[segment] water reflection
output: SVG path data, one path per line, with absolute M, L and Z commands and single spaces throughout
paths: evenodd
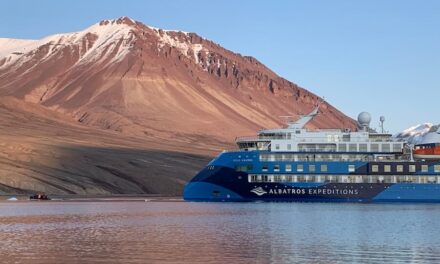
M 4 261 L 27 263 L 67 263 L 90 262 L 115 263 L 268 263 L 290 263 L 295 262 L 318 263 L 352 262 L 363 263 L 406 262 L 418 263 L 440 263 L 440 225 L 437 220 L 440 215 L 440 205 L 381 205 L 276 203 L 242 204 L 163 202 L 27 202 L 10 203 L 0 203 L 0 255 Z

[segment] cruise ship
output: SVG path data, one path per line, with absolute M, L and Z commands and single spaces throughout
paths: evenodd
M 236 139 L 238 151 L 224 151 L 211 161 L 185 186 L 183 197 L 189 201 L 286 201 L 309 202 L 356 202 L 369 203 L 392 202 L 440 202 L 440 130 L 429 133 L 427 142 L 417 145 L 411 144 L 405 140 L 393 138 L 391 134 L 374 132 L 369 126 L 371 119 L 370 113 L 362 112 L 358 117 L 359 130 L 353 132 L 348 129 L 322 129 L 312 130 L 306 129 L 305 125 L 319 113 L 319 104 L 313 111 L 294 122 L 288 122 L 285 128 L 260 130 L 256 137 L 240 137 Z

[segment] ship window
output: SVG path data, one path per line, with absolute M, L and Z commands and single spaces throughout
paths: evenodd
M 251 171 L 253 168 L 253 166 L 249 164 L 250 165 L 241 165 L 235 166 L 235 170 L 238 172 L 244 172 Z
M 391 172 L 391 165 L 384 165 L 384 172 L 388 172 L 387 173 Z
M 320 167 L 321 172 L 327 172 L 328 170 L 327 164 L 322 164 Z
M 417 182 L 417 178 L 419 177 L 411 176 L 398 176 L 397 179 L 398 177 L 398 182 L 401 183 L 413 183 Z
M 373 173 L 374 172 L 379 172 L 379 166 L 377 165 L 372 165 L 371 169 Z
M 390 144 L 382 144 L 382 152 L 390 152 Z
M 397 165 L 396 168 L 396 172 L 398 172 L 402 173 L 403 171 L 403 165 Z
M 275 149 L 278 150 L 280 149 L 280 145 L 279 144 L 275 144 Z
M 402 149 L 401 144 L 393 144 L 393 152 L 398 152 L 402 151 Z
M 279 172 L 280 170 L 280 165 L 274 165 L 274 170 L 275 172 Z
M 291 150 L 291 144 L 287 144 L 287 150 Z
M 413 172 L 412 173 L 416 172 L 416 165 L 409 165 L 409 172 Z
M 285 171 L 288 172 L 292 171 L 292 165 L 290 164 L 286 164 L 285 167 Z
M 359 152 L 367 152 L 368 151 L 367 144 L 359 144 Z
M 309 172 L 315 172 L 316 168 L 316 166 L 314 165 L 309 165 Z
M 377 144 L 371 144 L 370 147 L 370 151 L 373 152 L 379 152 L 379 145 Z
M 262 171 L 263 171 L 267 172 L 268 170 L 268 166 L 269 165 L 266 164 L 262 165 Z
M 440 165 L 434 165 L 434 172 L 438 173 L 439 171 L 440 173 Z
M 427 183 L 437 183 L 436 178 L 436 177 L 431 176 L 427 178 Z
M 348 165 L 348 172 L 355 172 L 355 165 Z
M 352 152 L 357 152 L 357 144 L 349 144 L 349 151 Z
M 337 177 L 332 175 L 326 175 L 325 178 L 325 182 L 337 182 Z
M 341 144 L 343 143 L 339 144 L 338 143 L 339 149 L 339 151 L 342 152 L 346 152 L 347 148 L 346 150 L 346 144 Z
M 428 165 L 422 165 L 421 167 L 421 171 L 424 172 L 428 172 Z
M 269 159 L 269 155 L 267 154 L 260 154 L 259 158 L 260 156 L 260 161 L 268 161 Z
M 257 180 L 257 175 L 249 175 L 248 178 L 249 182 L 256 182 Z
M 304 165 L 300 164 L 298 165 L 297 166 L 297 171 L 299 172 L 303 172 L 303 166 Z

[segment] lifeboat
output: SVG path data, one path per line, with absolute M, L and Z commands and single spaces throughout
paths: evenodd
M 51 200 L 46 194 L 42 193 L 38 193 L 36 194 L 35 194 L 29 197 L 30 200 Z
M 428 144 L 420 144 L 415 146 L 414 149 L 413 154 L 414 158 L 419 159 L 440 159 L 440 143 L 430 143 Z

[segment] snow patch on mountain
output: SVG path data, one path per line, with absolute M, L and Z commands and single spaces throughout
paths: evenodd
M 402 132 L 395 134 L 393 137 L 397 139 L 405 140 L 412 144 L 417 144 L 423 141 L 424 136 L 431 131 L 431 129 L 435 126 L 431 123 L 422 123 L 424 124 L 419 124 L 411 127 L 402 131 Z
M 158 50 L 162 50 L 164 46 L 168 45 L 177 49 L 185 56 L 190 59 L 192 55 L 196 63 L 199 64 L 199 54 L 202 50 L 206 50 L 203 45 L 198 43 L 192 44 L 188 36 L 188 32 L 177 31 L 165 30 L 160 30 L 154 29 L 155 33 L 159 39 L 159 43 Z
M 17 39 L 4 38 L 0 38 L 0 58 L 14 52 L 21 51 L 19 50 L 25 51 L 27 47 L 32 46 L 32 44 L 36 42 L 37 40 Z
M 112 54 L 112 58 L 107 63 L 113 63 L 121 60 L 129 51 L 136 38 L 135 33 L 137 22 L 127 17 L 120 17 L 122 18 L 111 20 L 103 20 L 82 31 L 52 35 L 39 40 L 0 39 L 0 68 L 13 65 L 13 68 L 17 69 L 32 58 L 35 53 L 44 51 L 40 48 L 50 46 L 45 55 L 41 57 L 40 61 L 44 62 L 63 48 L 63 47 L 75 45 L 79 48 L 80 58 L 76 65 L 80 65 L 110 59 L 102 54 Z M 159 40 L 158 50 L 160 51 L 166 44 L 177 49 L 185 56 L 192 59 L 199 65 L 199 55 L 201 51 L 209 52 L 201 43 L 192 44 L 188 32 L 157 29 L 153 27 L 147 26 L 156 34 Z
M 130 45 L 135 37 L 133 33 L 133 25 L 129 25 L 125 23 L 120 23 L 121 19 L 116 20 L 105 20 L 93 25 L 85 30 L 77 32 L 51 35 L 40 40 L 28 40 L 6 39 L 0 39 L 0 60 L 5 57 L 5 61 L 0 68 L 13 64 L 15 69 L 19 67 L 32 58 L 31 53 L 42 52 L 42 47 L 46 45 L 50 47 L 45 55 L 39 60 L 42 62 L 48 59 L 64 47 L 74 45 L 78 46 L 81 55 L 80 60 L 76 63 L 83 64 L 108 58 L 102 56 L 103 53 L 112 54 L 112 57 L 109 63 L 113 63 L 118 61 L 124 57 L 129 51 Z M 133 20 L 127 20 L 133 22 Z

